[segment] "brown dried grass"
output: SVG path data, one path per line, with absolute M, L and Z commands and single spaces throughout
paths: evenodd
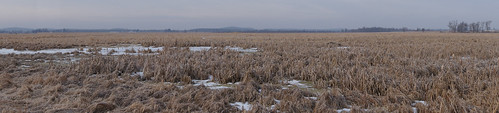
M 19 50 L 37 50 L 53 48 L 79 48 L 88 46 L 94 48 L 124 44 L 140 44 L 144 46 L 160 46 L 166 48 L 157 55 L 122 55 L 118 56 L 94 55 L 75 55 L 83 59 L 75 63 L 45 62 L 42 60 L 57 60 L 68 56 L 63 54 L 51 55 L 44 54 L 26 55 L 0 55 L 0 102 L 5 103 L 0 106 L 1 112 L 37 112 L 41 111 L 64 112 L 95 111 L 96 108 L 109 108 L 98 104 L 115 106 L 110 112 L 243 112 L 229 104 L 235 102 L 250 102 L 254 109 L 245 112 L 319 112 L 334 112 L 338 109 L 352 107 L 352 112 L 412 112 L 412 107 L 416 107 L 419 112 L 497 112 L 499 108 L 499 73 L 498 69 L 499 43 L 498 34 L 399 33 L 349 33 L 327 34 L 318 33 L 310 34 L 291 33 L 286 34 L 218 33 L 62 33 L 47 34 L 0 34 L 0 48 L 13 48 Z M 203 86 L 192 86 L 192 80 L 208 79 L 211 74 L 217 83 L 227 83 L 242 82 L 227 89 L 213 90 Z M 222 49 L 214 49 L 209 51 L 191 52 L 181 47 L 197 46 L 257 48 L 261 51 L 254 53 L 244 53 Z M 292 79 L 308 81 L 313 85 L 313 90 L 301 88 L 282 89 L 283 81 Z M 424 100 L 428 105 L 418 104 L 410 106 L 416 100 Z M 131 76 L 134 72 L 145 72 L 143 77 Z M 316 101 L 305 97 L 317 97 Z M 275 109 L 269 109 L 270 105 L 275 105 Z M 152 53 L 147 50 L 138 53 Z M 31 65 L 23 69 L 21 65 Z M 183 85 L 181 89 L 175 85 Z M 273 100 L 280 100 L 280 104 Z M 175 84 L 164 84 L 170 82 Z

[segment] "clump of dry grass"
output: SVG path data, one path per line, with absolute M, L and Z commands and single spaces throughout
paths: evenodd
M 12 82 L 12 76 L 8 74 L 7 74 L 3 73 L 5 74 L 0 74 L 0 89 L 3 89 L 1 90 L 6 89 L 11 87 L 15 84 Z
M 114 110 L 116 107 L 116 106 L 111 104 L 105 103 L 98 103 L 94 105 L 93 105 L 91 109 L 90 107 L 90 112 L 95 113 L 106 113 L 106 112 Z

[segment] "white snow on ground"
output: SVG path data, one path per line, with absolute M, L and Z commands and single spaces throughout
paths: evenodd
M 0 49 L 0 54 L 11 54 L 9 53 L 18 54 L 30 54 L 45 53 L 49 54 L 62 53 L 68 53 L 78 50 L 76 49 L 51 49 L 36 51 L 20 51 L 12 49 L 7 49 L 4 48 Z
M 211 89 L 218 89 L 231 88 L 227 86 L 223 86 L 223 85 L 218 83 L 212 82 L 213 78 L 213 76 L 209 76 L 209 79 L 205 80 L 191 80 L 194 82 L 194 86 L 198 86 L 203 85 Z
M 470 56 L 466 57 L 461 57 L 462 60 L 472 59 L 472 57 L 468 57 Z
M 273 100 L 277 103 L 276 104 L 269 106 L 271 107 L 266 109 L 275 109 L 275 108 L 278 103 L 279 105 L 281 101 L 276 99 Z
M 312 87 L 306 84 L 303 84 L 302 81 L 296 80 L 291 80 L 289 81 L 285 81 L 291 85 L 287 85 L 290 86 L 295 86 L 301 88 L 310 88 Z
M 78 61 L 82 59 L 80 58 L 70 57 L 70 62 L 77 62 Z
M 417 113 L 417 108 L 416 107 L 412 107 L 413 113 Z
M 259 49 L 255 48 L 244 49 L 240 47 L 234 47 L 226 46 L 225 49 L 236 51 L 241 52 L 246 52 L 248 53 L 253 52 L 257 52 L 258 50 Z M 188 47 L 190 51 L 196 52 L 201 51 L 207 51 L 211 49 L 212 49 L 212 47 L 206 46 L 201 46 L 197 47 Z
M 417 103 L 420 103 L 424 105 L 425 106 L 427 106 L 427 103 L 425 101 L 421 101 L 415 100 L 415 102 L 411 104 L 413 107 L 412 106 L 413 112 L 413 113 L 417 113 L 417 108 L 415 106 Z
M 414 106 L 418 103 L 420 103 L 426 106 L 428 104 L 424 101 L 420 101 L 416 100 L 415 102 L 410 105 Z
M 213 77 L 214 76 L 209 76 L 209 79 L 203 80 L 191 80 L 194 82 L 193 86 L 198 86 L 203 85 L 208 88 L 213 90 L 218 89 L 232 88 L 233 87 L 229 87 L 235 84 L 240 84 L 240 82 L 233 83 L 221 84 L 213 82 L 212 83 Z M 163 83 L 170 85 L 174 85 L 181 89 L 185 87 L 184 86 L 179 84 L 181 83 L 180 82 L 176 83 L 166 82 Z
M 276 99 L 273 100 L 278 104 L 280 104 L 281 101 Z
M 351 47 L 337 47 L 335 48 L 342 49 L 349 49 Z
M 30 68 L 32 66 L 26 65 L 21 65 L 21 68 Z
M 133 55 L 137 55 L 144 54 L 139 52 L 142 51 L 149 50 L 149 49 L 153 52 L 159 51 L 163 50 L 163 47 L 145 47 L 137 45 L 131 45 L 129 46 L 120 47 L 116 47 L 102 48 L 103 49 L 99 52 L 104 55 L 108 55 L 110 52 L 114 50 L 115 52 L 111 55 L 123 55 L 128 54 Z M 127 50 L 134 50 L 137 52 L 135 53 L 126 53 Z M 86 53 L 90 53 L 86 51 L 90 48 L 84 48 L 84 50 Z
M 313 100 L 317 100 L 317 97 L 305 97 L 305 98 Z
M 103 55 L 107 55 L 112 51 L 114 50 L 114 53 L 110 55 L 122 55 L 126 54 L 133 55 L 137 55 L 144 54 L 139 52 L 140 51 L 149 50 L 149 49 L 154 52 L 163 50 L 163 47 L 145 47 L 138 45 L 130 45 L 126 46 L 122 46 L 108 47 L 103 47 L 98 53 L 102 54 Z M 77 48 L 61 49 L 50 49 L 35 51 L 30 51 L 28 50 L 24 51 L 20 51 L 12 49 L 6 49 L 4 48 L 0 49 L 0 54 L 12 54 L 10 53 L 17 54 L 31 54 L 44 53 L 48 54 L 63 53 L 61 54 L 69 53 L 77 51 L 78 52 L 87 53 L 91 53 L 93 52 L 88 52 L 89 49 L 93 49 L 89 47 L 85 47 L 87 48 L 83 48 L 83 51 L 79 51 L 81 50 Z M 137 52 L 135 53 L 128 53 L 124 52 L 127 50 L 134 50 Z
M 194 52 L 199 51 L 207 51 L 211 49 L 211 47 L 205 46 L 201 46 L 199 47 L 189 47 L 189 50 Z
M 351 112 L 351 107 L 353 106 L 348 105 L 348 108 L 346 108 L 335 110 L 339 113 L 340 113 L 344 111 L 345 112 Z M 360 109 L 366 112 L 369 110 L 367 109 Z
M 343 109 L 335 110 L 339 113 L 340 113 L 344 111 L 346 112 L 350 112 L 351 110 L 352 109 L 344 108 Z
M 244 49 L 240 47 L 232 47 L 228 46 L 224 49 L 227 49 L 240 52 L 257 52 L 258 50 L 259 49 L 255 48 Z
M 140 76 L 142 79 L 144 75 L 144 72 L 134 72 L 134 74 L 133 72 L 131 76 Z
M 234 103 L 230 103 L 230 105 L 236 107 L 240 110 L 251 110 L 252 106 L 252 105 L 247 102 L 243 103 L 244 102 L 236 102 Z
M 153 52 L 162 51 L 164 47 L 146 47 L 139 45 L 120 45 L 122 46 L 104 47 L 99 47 L 100 49 L 99 53 L 103 55 L 107 55 L 111 52 L 113 54 L 109 54 L 112 55 L 140 55 L 145 54 L 140 52 L 141 51 L 149 50 L 149 49 Z M 89 54 L 94 53 L 88 51 L 96 48 L 86 47 L 84 48 L 79 48 L 57 49 L 50 49 L 34 51 L 27 50 L 23 51 L 16 50 L 12 49 L 8 49 L 4 48 L 0 49 L 0 54 L 35 54 L 40 53 L 53 54 L 60 53 L 64 54 L 74 52 L 79 52 Z M 257 52 L 258 50 L 259 49 L 255 48 L 244 49 L 240 47 L 234 47 L 226 46 L 225 49 L 234 51 L 250 53 L 251 52 Z M 206 46 L 201 46 L 197 47 L 188 47 L 189 50 L 194 52 L 201 51 L 207 51 L 211 49 L 212 49 L 212 47 Z M 128 50 L 130 51 L 132 50 L 136 51 L 134 52 L 136 53 L 129 53 L 125 52 Z

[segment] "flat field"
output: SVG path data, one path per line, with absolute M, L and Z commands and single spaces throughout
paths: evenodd
M 499 34 L 449 33 L 274 33 L 263 33 L 43 33 L 41 34 L 0 34 L 0 111 L 5 112 L 175 112 L 340 112 L 426 112 L 456 113 L 477 112 L 499 113 Z

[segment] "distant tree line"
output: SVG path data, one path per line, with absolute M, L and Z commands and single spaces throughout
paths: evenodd
M 0 33 L 35 33 L 56 32 L 177 32 L 171 29 L 153 30 L 148 30 L 130 29 L 118 29 L 120 28 L 112 29 L 65 29 L 67 28 L 61 29 L 52 29 L 44 28 L 41 28 L 37 29 L 28 29 L 10 30 L 4 30 L 0 29 Z
M 398 28 L 392 28 L 376 27 L 361 27 L 363 28 L 353 29 L 342 29 L 341 32 L 400 32 L 417 31 L 423 32 L 427 31 L 431 31 L 433 30 L 422 28 L 412 29 L 406 28 L 408 27 Z
M 491 25 L 492 21 L 476 22 L 473 23 L 459 22 L 456 20 L 452 21 L 450 21 L 448 25 L 450 33 L 451 32 L 468 33 L 470 32 L 473 33 L 492 32 Z

